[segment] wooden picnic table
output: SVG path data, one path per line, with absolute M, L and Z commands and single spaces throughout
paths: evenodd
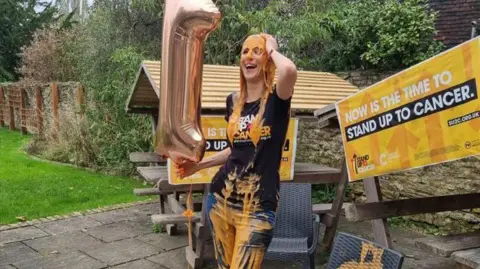
M 168 235 L 174 235 L 178 224 L 183 224 L 188 225 L 188 218 L 182 214 L 185 212 L 186 207 L 185 203 L 181 203 L 180 194 L 186 194 L 191 190 L 197 193 L 203 193 L 205 198 L 209 190 L 209 184 L 177 185 L 173 185 L 169 184 L 168 179 L 167 167 L 163 165 L 155 166 L 143 166 L 136 168 L 140 175 L 148 182 L 155 184 L 154 188 L 136 189 L 134 191 L 136 195 L 160 195 L 160 214 L 156 214 L 152 215 L 152 222 L 156 224 L 161 224 L 166 225 Z M 344 210 L 343 197 L 347 179 L 346 170 L 329 167 L 324 165 L 308 163 L 295 163 L 294 168 L 294 176 L 293 180 L 287 181 L 282 181 L 281 184 L 309 183 L 312 184 L 337 184 L 337 197 L 332 204 L 316 204 L 312 206 L 312 212 L 322 215 L 322 224 L 326 227 L 319 250 L 330 250 L 334 239 L 339 219 L 342 209 Z M 206 241 L 210 235 L 206 221 L 206 216 L 205 207 L 203 202 L 191 203 L 191 208 L 195 208 L 195 215 L 191 220 L 191 228 L 192 235 L 189 240 L 189 245 L 186 250 L 186 254 L 187 260 L 191 268 L 201 268 L 205 251 L 205 245 Z M 158 158 L 155 153 L 132 153 L 130 157 L 131 161 L 138 163 L 147 163 L 164 164 L 163 160 Z M 165 208 L 167 204 L 172 213 L 167 214 Z

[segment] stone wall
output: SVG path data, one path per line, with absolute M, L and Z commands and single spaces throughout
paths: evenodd
M 344 80 L 348 80 L 352 84 L 362 89 L 369 86 L 374 84 L 395 74 L 400 71 L 393 71 L 381 72 L 373 70 L 367 70 L 365 71 L 359 71 L 339 72 L 335 73 Z
M 455 194 L 480 192 L 480 160 L 476 158 L 468 158 L 462 160 L 391 174 L 380 179 L 381 187 L 385 200 L 414 198 Z M 297 161 L 323 164 L 338 168 L 340 167 L 344 153 L 339 130 L 325 129 L 319 129 L 317 119 L 300 119 L 297 153 Z M 469 212 L 464 211 L 446 212 L 409 216 L 410 219 L 419 221 L 438 226 L 441 231 L 458 232 L 480 228 L 480 209 Z M 341 72 L 337 74 L 360 88 L 364 88 L 385 78 L 397 72 L 390 72 L 380 73 L 372 71 L 360 72 Z M 366 200 L 362 183 L 350 183 L 350 190 L 348 200 L 362 202 Z
M 343 148 L 341 136 L 339 129 L 333 129 L 319 128 L 318 120 L 313 118 L 301 118 L 299 122 L 297 144 L 296 162 L 305 162 L 310 163 L 323 164 L 331 167 L 340 168 L 343 158 Z

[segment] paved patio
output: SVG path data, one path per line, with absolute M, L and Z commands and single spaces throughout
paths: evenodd
M 179 236 L 169 236 L 164 233 L 155 233 L 149 216 L 158 211 L 158 204 L 150 203 L 105 212 L 76 216 L 65 219 L 46 222 L 23 227 L 0 231 L 0 269 L 51 269 L 55 268 L 84 269 L 114 268 L 121 269 L 149 269 L 154 268 L 183 269 L 187 268 L 184 248 L 187 244 L 187 232 L 184 226 L 179 226 Z M 407 255 L 404 268 L 455 268 L 452 259 L 446 259 L 426 253 L 414 246 L 413 240 L 421 235 L 399 231 L 393 231 L 392 236 L 396 247 Z M 350 232 L 367 238 L 371 237 L 371 231 L 368 223 L 353 224 L 342 220 L 340 230 Z M 264 268 L 299 268 L 299 265 L 271 262 L 266 262 Z M 212 261 L 204 268 L 215 268 L 213 261 L 213 254 L 210 250 L 209 256 Z M 316 268 L 324 268 L 319 263 Z M 322 262 L 317 258 L 317 263 Z

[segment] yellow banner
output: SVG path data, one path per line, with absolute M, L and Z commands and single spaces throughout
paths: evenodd
M 478 88 L 480 88 L 480 37 L 464 43 L 390 77 L 359 92 L 337 103 L 336 108 L 341 128 L 350 181 L 353 181 L 397 171 L 415 168 L 459 159 L 480 154 L 480 105 Z
M 206 152 L 204 158 L 213 155 L 227 147 L 227 137 L 226 133 L 227 129 L 227 123 L 223 117 L 213 116 L 203 116 L 201 119 L 203 133 L 207 142 Z M 282 155 L 282 160 L 279 173 L 282 181 L 286 181 L 293 180 L 294 172 L 294 167 L 296 152 L 296 145 L 298 125 L 298 119 L 291 118 Z M 202 170 L 188 177 L 181 179 L 176 176 L 175 169 L 172 162 L 168 159 L 167 167 L 168 166 L 169 183 L 173 185 L 194 184 L 209 184 L 217 172 L 220 166 L 213 167 Z

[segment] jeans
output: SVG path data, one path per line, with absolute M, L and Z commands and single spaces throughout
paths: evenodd
M 275 211 L 255 211 L 245 208 L 242 210 L 229 206 L 223 198 L 214 194 L 210 193 L 207 199 L 207 215 L 212 234 L 215 252 L 218 268 L 243 269 L 260 269 L 261 267 L 264 255 L 272 239 L 275 220 Z

